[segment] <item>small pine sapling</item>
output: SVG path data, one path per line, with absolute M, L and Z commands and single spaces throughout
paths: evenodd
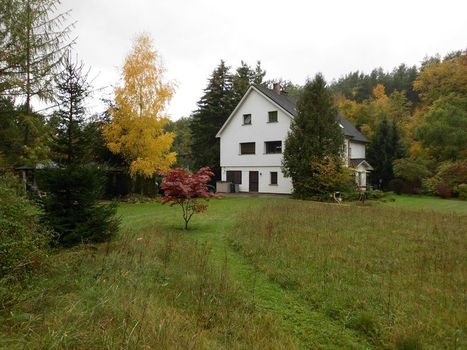
M 177 168 L 163 173 L 163 181 L 160 188 L 164 191 L 163 203 L 170 203 L 171 206 L 176 205 L 180 205 L 183 212 L 183 218 L 185 222 L 185 230 L 188 229 L 188 224 L 193 215 L 207 210 L 207 204 L 198 202 L 201 200 L 208 200 L 211 198 L 218 198 L 219 196 L 209 191 L 208 184 L 214 174 L 209 167 L 204 167 L 193 173 L 181 168 Z

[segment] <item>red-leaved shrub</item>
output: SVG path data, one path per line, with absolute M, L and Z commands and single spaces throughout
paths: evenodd
M 214 175 L 209 167 L 204 167 L 193 173 L 181 168 L 177 168 L 163 173 L 163 181 L 160 188 L 164 191 L 164 197 L 162 197 L 162 203 L 170 203 L 171 206 L 176 205 L 180 205 L 183 212 L 183 218 L 185 222 L 185 229 L 188 229 L 188 223 L 194 214 L 207 210 L 207 205 L 205 204 L 199 203 L 199 200 L 207 200 L 214 197 L 219 197 L 219 196 L 209 191 L 208 184 Z
M 436 185 L 437 194 L 442 198 L 451 198 L 452 196 L 452 191 L 449 185 L 448 185 L 444 183 L 441 183 Z

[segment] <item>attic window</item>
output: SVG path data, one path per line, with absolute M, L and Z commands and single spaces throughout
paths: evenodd
M 251 119 L 252 121 L 251 115 L 252 114 L 243 114 L 243 125 L 251 125 Z
M 268 122 L 271 123 L 278 122 L 278 111 L 269 111 L 268 114 Z

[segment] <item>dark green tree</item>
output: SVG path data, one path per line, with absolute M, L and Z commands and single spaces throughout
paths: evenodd
M 375 171 L 372 171 L 371 176 L 373 183 L 387 190 L 390 181 L 394 178 L 393 163 L 396 159 L 404 158 L 405 154 L 404 148 L 401 142 L 400 133 L 395 121 L 388 122 L 388 118 L 384 117 L 376 127 L 374 136 L 369 146 L 367 155 L 369 162 L 373 167 Z
M 59 167 L 42 170 L 39 176 L 39 186 L 48 194 L 42 202 L 44 211 L 43 219 L 57 234 L 57 243 L 64 246 L 70 246 L 84 242 L 101 242 L 110 239 L 116 232 L 118 228 L 118 221 L 114 217 L 116 210 L 115 204 L 110 205 L 100 204 L 99 200 L 103 198 L 105 186 L 105 175 L 98 167 L 89 164 L 89 146 L 87 136 L 93 134 L 96 129 L 87 130 L 85 119 L 85 99 L 89 96 L 91 89 L 90 85 L 87 81 L 88 72 L 84 71 L 83 64 L 73 61 L 69 52 L 63 63 L 63 71 L 59 73 L 55 79 L 59 108 L 52 119 L 51 124 L 55 126 L 55 131 L 52 140 L 53 159 L 58 163 Z
M 172 151 L 177 153 L 176 167 L 178 167 L 190 170 L 194 170 L 193 163 L 193 157 L 191 151 L 192 138 L 191 131 L 191 126 L 192 118 L 185 118 L 183 117 L 175 121 L 171 121 L 165 126 L 165 131 L 170 132 L 174 132 L 176 136 L 172 144 Z
M 285 174 L 291 177 L 294 189 L 294 194 L 298 197 L 305 198 L 320 195 L 317 182 L 318 177 L 311 164 L 316 163 L 335 162 L 336 166 L 340 166 L 344 140 L 344 135 L 340 126 L 337 108 L 334 103 L 333 96 L 322 75 L 318 74 L 314 79 L 307 81 L 297 102 L 297 115 L 293 121 L 285 143 L 283 164 Z
M 372 97 L 373 90 L 377 84 L 381 84 L 385 86 L 386 93 L 389 95 L 395 91 L 404 92 L 408 100 L 414 105 L 420 101 L 418 93 L 413 88 L 413 83 L 417 77 L 418 71 L 416 66 L 409 67 L 403 63 L 390 72 L 386 72 L 381 68 L 374 69 L 368 74 L 358 71 L 352 72 L 340 78 L 332 84 L 331 88 L 334 92 L 342 95 L 346 98 L 361 102 Z
M 203 96 L 198 103 L 198 109 L 193 113 L 191 126 L 192 138 L 192 153 L 195 168 L 210 167 L 215 174 L 216 179 L 220 177 L 220 153 L 219 140 L 215 138 L 217 133 L 235 107 L 234 95 L 232 85 L 232 78 L 229 72 L 229 68 L 222 59 L 220 63 L 216 68 L 209 79 L 207 87 L 205 88 Z
M 5 98 L 0 98 L 0 152 L 4 155 L 5 159 L 4 160 L 5 164 L 14 165 L 18 162 L 22 146 L 22 131 L 18 121 L 18 112 L 15 107 L 13 99 Z
M 118 230 L 119 220 L 115 218 L 116 204 L 100 204 L 99 201 L 102 197 L 104 192 L 105 180 L 104 176 L 100 170 L 93 166 L 82 166 L 72 165 L 64 168 L 55 168 L 43 170 L 39 174 L 39 181 L 41 188 L 47 192 L 47 196 L 43 201 L 43 220 L 49 227 L 53 228 L 56 234 L 56 241 L 59 245 L 70 246 L 85 242 L 102 242 L 110 239 Z
M 266 73 L 261 67 L 261 63 L 262 62 L 258 61 L 254 69 L 247 64 L 243 61 L 241 61 L 241 65 L 236 69 L 235 73 L 232 77 L 233 98 L 236 105 L 239 102 L 246 92 L 251 84 L 255 84 L 259 85 L 263 84 L 263 79 Z
M 262 84 L 266 72 L 262 69 L 259 61 L 254 69 L 242 61 L 240 67 L 238 67 L 233 75 L 230 73 L 230 69 L 222 59 L 220 63 L 209 78 L 208 85 L 204 91 L 204 95 L 198 103 L 198 109 L 193 113 L 191 125 L 192 141 L 191 151 L 193 158 L 193 167 L 198 168 L 209 166 L 216 176 L 212 179 L 220 178 L 219 140 L 215 136 L 241 99 L 251 84 Z
M 85 124 L 85 100 L 91 93 L 91 87 L 87 80 L 89 71 L 84 71 L 84 65 L 80 62 L 73 62 L 70 52 L 64 60 L 63 69 L 55 78 L 56 88 L 56 97 L 60 107 L 53 117 L 57 125 L 57 129 L 53 139 L 52 149 L 54 159 L 57 163 L 69 165 L 82 163 L 86 148 L 86 140 L 84 132 Z

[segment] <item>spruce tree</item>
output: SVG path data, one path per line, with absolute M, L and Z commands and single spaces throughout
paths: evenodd
M 383 117 L 381 121 L 377 126 L 375 132 L 368 149 L 368 160 L 374 169 L 371 174 L 372 182 L 383 189 L 387 189 L 390 181 L 394 178 L 393 165 L 394 160 L 403 158 L 405 153 L 404 148 L 401 143 L 400 133 L 395 121 L 389 122 L 387 118 Z
M 219 141 L 215 136 L 235 107 L 235 101 L 233 97 L 232 78 L 229 72 L 229 68 L 222 59 L 220 63 L 213 72 L 209 80 L 203 96 L 198 103 L 198 110 L 193 113 L 193 119 L 191 124 L 192 138 L 192 152 L 194 159 L 194 164 L 195 168 L 210 167 L 218 179 L 220 176 L 220 152 Z
M 103 197 L 105 186 L 105 174 L 97 167 L 86 163 L 85 154 L 88 147 L 85 136 L 85 100 L 90 95 L 91 87 L 87 80 L 88 74 L 82 63 L 73 61 L 68 51 L 63 65 L 63 69 L 56 77 L 55 81 L 57 93 L 57 99 L 60 104 L 59 108 L 53 117 L 52 123 L 56 128 L 54 133 L 52 146 L 53 158 L 60 166 L 43 170 L 39 175 L 41 187 L 47 192 L 47 196 L 42 200 L 43 210 L 43 220 L 57 233 L 56 244 L 70 246 L 84 242 L 102 242 L 111 238 L 116 232 L 118 228 L 118 220 L 114 218 L 116 211 L 116 205 L 99 204 L 99 200 Z
M 263 79 L 266 73 L 261 67 L 261 62 L 259 61 L 254 69 L 247 64 L 243 61 L 241 61 L 241 65 L 236 69 L 235 73 L 232 78 L 233 97 L 236 105 L 239 102 L 246 92 L 251 84 L 255 84 L 259 85 L 263 84 Z
M 266 72 L 262 69 L 259 61 L 254 69 L 242 61 L 240 67 L 238 67 L 233 75 L 229 71 L 230 67 L 226 66 L 222 59 L 220 63 L 213 72 L 209 80 L 203 96 L 198 103 L 198 110 L 193 113 L 191 125 L 192 137 L 192 151 L 195 168 L 200 168 L 205 166 L 209 166 L 215 174 L 215 178 L 220 179 L 220 154 L 219 141 L 215 136 L 246 92 L 251 84 L 262 84 L 264 76 Z
M 85 99 L 91 94 L 91 87 L 87 80 L 89 71 L 85 72 L 83 63 L 73 61 L 69 52 L 63 64 L 64 70 L 57 75 L 55 80 L 57 92 L 56 96 L 59 103 L 59 109 L 54 115 L 57 125 L 57 129 L 54 137 L 52 149 L 54 155 L 54 159 L 60 164 L 70 165 L 80 163 L 84 155 L 86 146 L 86 141 L 84 136 L 85 120 Z
M 312 197 L 318 194 L 316 189 L 320 185 L 316 183 L 318 177 L 314 175 L 314 170 L 310 164 L 315 163 L 323 163 L 332 160 L 338 168 L 341 163 L 341 154 L 344 141 L 344 135 L 339 123 L 338 112 L 333 100 L 333 95 L 327 87 L 322 75 L 318 73 L 312 81 L 308 80 L 303 89 L 297 102 L 297 115 L 293 121 L 285 143 L 284 157 L 283 161 L 284 173 L 292 179 L 295 195 L 301 198 Z

